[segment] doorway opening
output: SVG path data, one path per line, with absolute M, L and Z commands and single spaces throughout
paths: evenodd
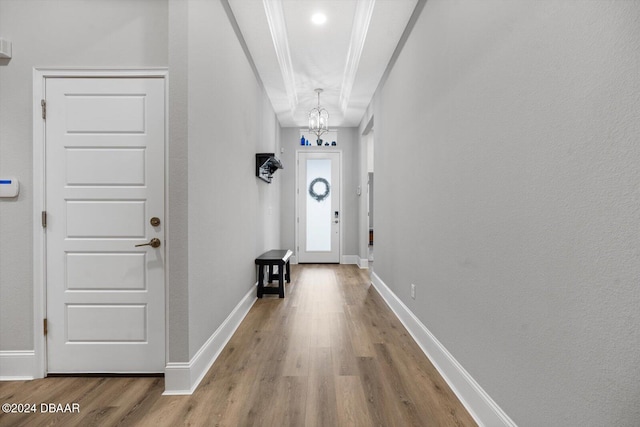
M 37 69 L 34 78 L 34 262 L 36 271 L 34 285 L 34 343 L 38 377 L 54 374 L 158 374 L 163 372 L 166 363 L 165 246 L 166 116 L 167 70 L 75 70 Z
M 340 263 L 341 221 L 341 151 L 313 151 L 297 152 L 297 188 L 296 192 L 297 220 L 297 240 L 296 247 L 297 263 Z

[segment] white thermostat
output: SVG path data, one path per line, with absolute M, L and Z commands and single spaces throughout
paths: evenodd
M 14 177 L 0 177 L 0 197 L 5 198 L 9 198 L 18 196 L 19 191 L 19 181 Z

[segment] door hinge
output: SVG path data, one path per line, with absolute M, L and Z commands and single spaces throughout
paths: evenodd
M 42 211 L 41 215 L 42 227 L 45 228 L 47 227 L 47 213 L 46 211 Z
M 48 323 L 46 318 L 44 319 L 43 320 L 43 331 L 45 336 L 47 335 L 48 331 Z
M 42 119 L 45 119 L 46 121 L 46 100 L 42 99 L 41 101 L 42 115 Z

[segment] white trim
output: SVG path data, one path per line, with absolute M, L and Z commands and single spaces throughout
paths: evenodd
M 46 373 L 46 339 L 43 328 L 43 320 L 46 316 L 45 292 L 46 276 L 45 264 L 46 256 L 45 250 L 46 246 L 46 234 L 41 225 L 41 213 L 45 208 L 45 154 L 44 150 L 45 128 L 41 115 L 40 100 L 44 98 L 45 88 L 45 79 L 44 71 L 33 68 L 33 123 L 33 245 L 33 323 L 35 368 L 33 373 L 35 378 L 43 378 Z
M 35 362 L 36 360 L 34 351 L 31 350 L 27 351 L 0 351 L 0 381 L 18 381 L 31 380 L 35 378 L 34 374 Z
M 347 109 L 353 87 L 360 62 L 362 51 L 363 51 L 375 4 L 375 0 L 364 0 L 357 3 L 350 40 L 346 64 L 344 72 L 340 96 L 339 101 L 343 114 L 346 114 Z
M 359 265 L 359 257 L 356 255 L 343 255 L 341 258 L 341 264 L 352 264 Z
M 371 275 L 373 285 L 410 334 L 444 379 L 477 423 L 481 426 L 497 426 L 516 427 L 516 425 L 509 417 L 493 400 L 426 327 L 388 287 L 374 271 Z
M 256 294 L 257 281 L 220 326 L 196 353 L 189 362 L 175 363 L 168 363 L 165 369 L 165 390 L 163 395 L 191 395 L 220 354 L 239 326 L 257 299 Z
M 358 262 L 357 265 L 358 265 L 360 269 L 368 269 L 369 267 L 369 260 L 365 258 L 358 258 Z
M 85 77 L 139 77 L 164 78 L 165 84 L 165 196 L 167 193 L 168 169 L 168 125 L 169 121 L 168 112 L 168 67 L 146 68 L 128 68 L 124 67 L 114 68 L 91 67 L 81 68 L 58 67 L 54 68 L 42 67 L 33 67 L 33 109 L 32 114 L 33 136 L 33 276 L 33 312 L 34 352 L 33 378 L 44 378 L 47 372 L 46 340 L 43 327 L 43 319 L 47 317 L 46 308 L 46 234 L 41 225 L 41 212 L 46 210 L 45 187 L 45 152 L 44 148 L 45 134 L 45 122 L 41 116 L 40 100 L 45 98 L 45 86 L 46 78 Z M 168 302 L 166 281 L 168 276 L 165 268 L 165 355 L 168 356 L 168 327 L 166 327 Z M 167 267 L 169 254 L 165 252 L 165 262 Z M 165 215 L 168 204 L 165 198 Z M 164 226 L 168 229 L 169 224 L 166 220 Z
M 351 264 L 356 265 L 361 269 L 368 269 L 368 265 L 369 261 L 370 260 L 361 258 L 357 255 L 343 255 L 341 258 L 341 264 Z
M 298 103 L 296 88 L 295 77 L 293 70 L 291 55 L 289 45 L 283 7 L 282 0 L 263 0 L 263 4 L 271 35 L 277 59 L 279 64 L 289 103 L 290 110 L 293 113 Z

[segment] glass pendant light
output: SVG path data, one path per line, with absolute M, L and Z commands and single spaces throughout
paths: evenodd
M 319 88 L 314 90 L 318 95 L 318 102 L 317 106 L 310 110 L 308 115 L 309 119 L 309 132 L 314 134 L 317 136 L 317 140 L 320 140 L 321 135 L 329 131 L 328 126 L 329 115 L 326 109 L 322 108 L 320 104 L 320 95 L 324 90 Z

